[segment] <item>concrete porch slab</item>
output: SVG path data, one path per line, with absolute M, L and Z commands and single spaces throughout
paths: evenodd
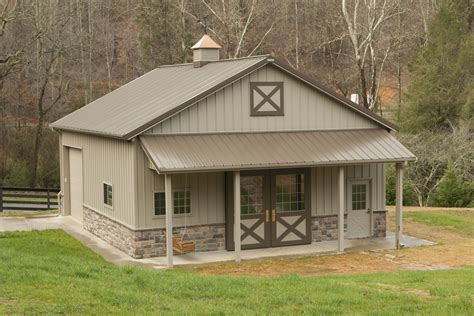
M 159 269 L 166 268 L 166 257 L 139 259 L 134 259 L 82 228 L 81 224 L 69 216 L 44 216 L 42 217 L 20 218 L 0 218 L 0 232 L 11 231 L 22 231 L 56 229 L 62 229 L 107 260 L 120 266 L 126 266 L 131 265 Z M 337 253 L 337 241 L 324 241 L 306 245 L 244 250 L 241 253 L 242 260 L 250 260 L 267 258 L 324 254 Z M 208 252 L 192 253 L 174 256 L 174 266 L 207 264 L 234 260 L 234 253 L 224 250 Z M 387 237 L 345 240 L 345 252 L 351 252 L 372 251 L 395 248 L 395 233 L 387 232 Z M 402 244 L 406 247 L 431 246 L 437 243 L 405 235 L 402 239 Z

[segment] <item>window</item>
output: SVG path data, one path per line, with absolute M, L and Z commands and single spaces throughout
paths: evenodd
M 263 213 L 263 190 L 264 176 L 242 176 L 241 179 L 241 214 L 252 214 Z
M 112 185 L 105 183 L 103 185 L 103 192 L 104 204 L 108 205 L 109 206 L 113 206 L 112 200 L 113 202 L 113 196 Z
M 155 192 L 154 197 L 154 213 L 156 216 L 161 215 L 165 215 L 166 211 L 165 210 L 165 192 Z
M 363 210 L 367 208 L 366 202 L 366 184 L 353 184 L 352 187 L 352 210 Z
M 291 174 L 287 175 L 276 175 L 276 212 L 286 212 L 305 211 L 305 199 L 304 178 L 304 174 Z
M 178 191 L 175 191 L 173 197 L 174 195 L 174 214 L 187 214 L 191 213 L 191 205 L 190 207 L 191 199 L 191 192 L 188 190 L 182 190 Z
M 191 194 L 190 190 L 178 190 L 173 193 L 174 214 L 191 214 Z M 154 192 L 154 216 L 166 215 L 165 192 Z

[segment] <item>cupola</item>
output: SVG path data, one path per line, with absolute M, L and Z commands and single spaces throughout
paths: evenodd
M 210 62 L 219 61 L 219 51 L 222 47 L 218 44 L 209 36 L 206 34 L 192 47 L 193 53 L 193 61 L 194 67 L 201 67 L 206 64 Z

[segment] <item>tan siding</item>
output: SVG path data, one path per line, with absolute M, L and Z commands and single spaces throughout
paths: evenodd
M 63 132 L 61 137 L 63 146 L 78 148 L 82 149 L 83 168 L 84 196 L 83 203 L 99 212 L 128 226 L 133 228 L 135 225 L 135 196 L 134 183 L 135 179 L 134 158 L 134 144 L 130 142 L 75 133 Z M 103 202 L 103 182 L 111 183 L 113 187 L 113 208 L 106 207 Z M 63 182 L 63 188 L 67 186 Z
M 338 167 L 318 167 L 312 169 L 312 183 L 314 183 L 312 190 L 312 215 L 317 216 L 334 214 L 338 214 Z M 373 210 L 385 210 L 385 169 L 384 164 L 371 164 L 369 165 L 354 165 L 345 167 L 345 179 L 346 183 L 350 179 L 369 179 L 371 183 L 371 206 Z
M 248 75 L 192 106 L 150 129 L 147 133 L 155 134 L 164 133 L 181 133 L 255 131 L 282 130 L 333 129 L 364 128 L 371 128 L 378 127 L 377 124 L 318 92 L 297 80 L 270 66 L 266 66 Z M 250 111 L 249 81 L 284 81 L 284 98 L 285 116 L 250 117 Z
M 174 216 L 173 221 L 173 226 L 177 227 L 187 225 L 201 225 L 219 223 L 225 223 L 225 185 L 223 172 L 195 173 L 187 175 L 183 174 L 172 175 L 172 182 L 173 189 L 181 189 L 188 187 L 191 191 L 191 215 L 186 215 L 186 219 L 183 215 Z M 163 176 L 148 168 L 147 158 L 140 147 L 137 152 L 137 163 L 138 167 L 137 180 L 139 184 L 139 189 L 137 193 L 138 199 L 138 214 L 137 229 L 156 228 L 161 228 L 165 226 L 165 221 L 164 216 L 154 216 L 154 200 L 153 195 L 155 191 L 162 191 L 164 188 Z

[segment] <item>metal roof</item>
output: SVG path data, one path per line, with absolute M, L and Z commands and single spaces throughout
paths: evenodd
M 318 82 L 304 75 L 285 64 L 267 55 L 237 59 L 222 60 L 208 63 L 203 67 L 195 68 L 192 63 L 178 65 L 162 66 L 101 97 L 82 108 L 58 120 L 50 125 L 54 129 L 67 130 L 129 140 L 158 123 L 259 68 L 268 64 L 280 69 L 364 116 L 378 123 L 389 130 L 398 130 L 395 125 L 362 106 L 356 104 L 325 87 Z
M 245 133 L 151 135 L 143 135 L 139 137 L 143 149 L 158 171 L 164 173 L 199 171 L 294 167 L 324 165 L 353 164 L 379 162 L 397 162 L 414 160 L 415 156 L 400 143 L 394 136 L 384 129 L 367 129 L 363 130 L 305 131 Z
M 186 64 L 170 66 L 163 66 L 151 71 L 144 75 L 94 101 L 82 108 L 62 118 L 51 124 L 52 128 L 61 129 L 125 139 L 129 139 L 180 110 L 180 109 L 196 102 L 220 88 L 224 84 L 228 84 L 242 77 L 246 73 L 265 65 L 268 56 L 257 56 L 259 57 L 225 60 L 209 63 L 200 68 L 194 68 L 192 64 Z

